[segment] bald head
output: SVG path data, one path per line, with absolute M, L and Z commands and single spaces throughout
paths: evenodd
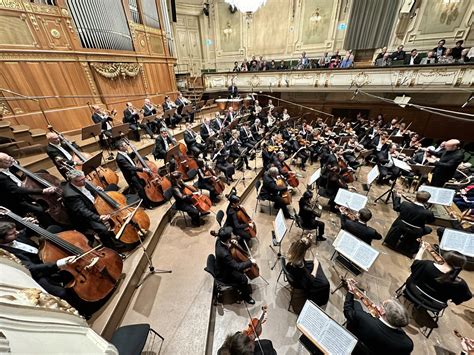
M 0 153 L 0 168 L 5 169 L 9 168 L 15 161 L 12 157 L 5 153 Z
M 444 146 L 447 151 L 453 151 L 457 149 L 460 145 L 460 141 L 456 139 L 451 139 L 447 141 L 446 141 Z
M 61 142 L 60 141 L 59 135 L 53 132 L 50 132 L 46 134 L 47 141 L 55 145 L 57 145 Z

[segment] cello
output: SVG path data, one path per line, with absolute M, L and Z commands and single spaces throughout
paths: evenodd
M 100 166 L 96 169 L 88 174 L 88 178 L 97 186 L 104 188 L 111 184 L 118 184 L 119 178 L 117 174 L 112 169 Z M 57 134 L 62 142 L 68 147 L 73 154 L 72 160 L 77 164 L 76 169 L 80 169 L 80 166 L 90 158 L 93 156 L 91 154 L 79 151 L 74 144 L 71 143 L 64 135 L 57 131 L 51 126 L 48 126 L 50 131 Z M 57 160 L 59 164 L 65 164 L 61 160 Z
M 230 242 L 229 252 L 230 250 L 231 255 L 234 259 L 235 260 L 239 262 L 244 262 L 249 261 L 250 257 L 246 251 L 237 243 L 232 242 L 231 244 Z M 259 268 L 257 264 L 253 264 L 249 268 L 244 270 L 244 272 L 249 279 L 252 280 L 260 276 Z
M 208 166 L 205 171 L 204 174 L 205 176 L 210 177 L 209 181 L 212 185 L 217 195 L 221 195 L 222 193 L 225 189 L 225 184 L 223 180 L 217 176 L 217 175 L 213 169 Z
M 45 204 L 46 209 L 45 210 L 51 217 L 54 221 L 62 225 L 69 225 L 70 221 L 69 216 L 66 211 L 62 202 L 62 191 L 60 187 L 60 180 L 48 173 L 34 173 L 14 162 L 11 166 L 22 172 L 26 178 L 22 183 L 24 187 L 45 189 L 44 188 L 56 187 L 56 193 L 52 195 L 31 195 L 30 198 L 37 200 L 39 204 Z
M 0 206 L 0 215 L 4 215 L 38 234 L 42 238 L 39 250 L 39 257 L 45 263 L 55 262 L 58 260 L 68 256 L 75 256 L 73 262 L 65 266 L 61 270 L 70 274 L 72 279 L 65 287 L 70 289 L 82 300 L 86 302 L 95 302 L 103 300 L 114 290 L 122 272 L 123 263 L 121 257 L 113 250 L 100 245 L 92 249 L 88 244 L 88 239 L 82 234 L 76 231 L 67 231 L 56 234 L 51 233 L 35 224 L 24 220 L 19 216 L 4 207 Z
M 191 200 L 192 204 L 196 207 L 199 212 L 204 213 L 209 212 L 212 206 L 212 202 L 208 196 L 199 193 L 197 188 L 193 186 L 187 185 L 183 183 L 178 186 L 181 188 L 181 192 L 186 196 L 191 196 Z
M 197 172 L 198 168 L 199 168 L 197 163 L 194 158 L 189 157 L 187 154 L 187 149 L 185 144 L 180 142 L 176 144 L 177 149 L 173 149 L 176 147 L 173 147 L 166 153 L 165 162 L 168 163 L 173 159 L 176 165 L 175 170 L 180 172 L 184 181 L 188 181 L 194 178 L 195 172 L 193 176 L 192 171 Z
M 236 215 L 239 222 L 248 225 L 245 229 L 245 231 L 249 234 L 251 238 L 256 238 L 257 232 L 256 224 L 255 223 L 245 209 L 241 204 L 237 204 L 239 205 L 234 205 L 236 209 Z M 229 200 L 231 195 L 236 195 L 236 191 L 235 187 L 233 187 L 230 192 L 230 193 L 224 196 Z
M 286 205 L 290 205 L 292 202 L 292 197 L 289 191 L 287 190 L 281 192 L 281 195 L 283 202 Z M 285 177 L 279 176 L 276 181 L 277 186 L 282 187 L 287 187 L 287 184 L 284 178 Z
M 142 157 L 134 146 L 127 139 L 123 139 L 126 143 L 131 149 L 135 155 L 142 168 L 147 168 L 151 170 L 149 173 L 144 171 L 140 172 L 137 172 L 138 177 L 145 182 L 144 189 L 146 195 L 149 200 L 156 203 L 160 203 L 166 200 L 165 196 L 165 192 L 172 187 L 171 183 L 167 177 L 163 177 L 159 174 L 157 165 L 150 161 L 146 160 Z
M 282 167 L 281 172 L 286 175 L 287 175 L 287 178 L 286 178 L 288 185 L 295 188 L 299 186 L 299 182 L 298 177 L 297 177 L 295 172 L 291 170 L 291 169 L 286 162 L 282 162 Z

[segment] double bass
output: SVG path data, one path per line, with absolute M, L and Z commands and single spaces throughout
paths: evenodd
M 171 189 L 172 185 L 170 181 L 167 177 L 163 177 L 159 174 L 157 165 L 150 161 L 143 159 L 135 147 L 126 139 L 125 140 L 126 144 L 130 147 L 132 151 L 135 155 L 140 165 L 144 168 L 148 168 L 152 172 L 137 172 L 138 177 L 144 182 L 144 190 L 146 195 L 149 200 L 156 203 L 160 203 L 166 200 L 165 193 L 167 190 Z
M 165 162 L 168 163 L 173 159 L 176 165 L 175 170 L 180 172 L 184 181 L 188 181 L 194 178 L 195 174 L 190 173 L 193 171 L 197 173 L 198 167 L 199 168 L 197 163 L 194 158 L 187 156 L 187 150 L 186 145 L 180 142 L 176 144 L 177 149 L 172 148 L 166 153 Z
M 88 239 L 82 234 L 76 231 L 67 231 L 56 234 L 51 233 L 35 224 L 24 220 L 4 207 L 0 206 L 0 215 L 7 216 L 16 222 L 35 232 L 42 238 L 40 243 L 39 254 L 40 259 L 45 263 L 55 262 L 60 259 L 70 256 L 75 256 L 73 261 L 61 269 L 71 275 L 72 279 L 65 287 L 70 289 L 82 300 L 86 302 L 96 302 L 105 299 L 115 288 L 122 273 L 123 262 L 118 253 L 111 249 L 101 246 L 91 248 L 88 243 Z
M 43 195 L 31 195 L 31 198 L 36 200 L 39 204 L 43 205 L 44 203 L 45 210 L 51 217 L 54 221 L 62 225 L 70 225 L 70 219 L 62 202 L 62 190 L 59 188 L 60 184 L 60 180 L 54 176 L 48 173 L 34 173 L 14 162 L 11 166 L 24 173 L 25 179 L 22 183 L 23 187 L 34 188 L 39 188 L 43 189 L 52 187 L 56 187 L 56 193 L 49 195 L 41 194 Z
M 112 169 L 100 166 L 93 171 L 89 173 L 87 177 L 97 186 L 104 188 L 111 184 L 118 184 L 119 178 L 117 174 Z M 51 126 L 48 126 L 49 130 L 57 134 L 62 142 L 68 147 L 73 154 L 72 159 L 77 165 L 76 168 L 81 170 L 80 166 L 90 158 L 93 156 L 91 154 L 79 151 L 74 144 L 71 143 L 64 135 L 57 131 Z M 57 160 L 59 164 L 64 164 L 61 160 Z

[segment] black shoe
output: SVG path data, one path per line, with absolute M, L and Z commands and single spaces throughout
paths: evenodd
M 208 215 L 211 213 L 208 211 L 206 212 L 201 212 L 200 215 L 203 216 Z
M 317 236 L 315 240 L 316 242 L 319 241 L 325 241 L 328 239 L 322 235 L 319 236 Z
M 249 304 L 252 305 L 256 304 L 255 303 L 255 301 L 249 294 L 248 296 L 244 298 L 244 301 Z

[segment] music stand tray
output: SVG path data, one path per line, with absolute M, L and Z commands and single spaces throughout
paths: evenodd
M 129 130 L 129 125 L 127 122 L 126 124 L 122 124 L 117 126 L 112 127 L 111 133 L 113 138 L 121 137 L 122 135 L 126 136 L 128 134 Z
M 174 155 L 178 155 L 181 153 L 179 149 L 179 144 L 178 144 L 176 145 L 175 145 L 166 152 L 165 158 L 165 162 L 167 162 L 171 161 L 174 156 Z
M 175 115 L 176 109 L 174 109 L 176 108 L 164 111 L 164 116 L 163 116 L 166 120 L 166 118 L 171 117 Z
M 413 173 L 416 175 L 424 177 L 428 176 L 428 175 L 434 168 L 434 166 L 418 165 L 414 164 L 414 165 L 409 164 L 409 165 L 411 168 Z
M 81 130 L 81 139 L 84 140 L 88 139 L 89 138 L 99 136 L 101 132 L 101 123 L 100 123 L 89 126 L 83 127 Z
M 85 175 L 87 175 L 98 168 L 101 164 L 102 158 L 102 152 L 99 152 L 94 156 L 84 162 L 82 166 L 82 171 L 83 171 Z
M 193 109 L 191 104 L 189 104 L 184 106 L 181 112 L 182 115 L 186 115 L 190 113 L 192 113 Z
M 153 115 L 146 116 L 145 115 L 141 121 L 142 124 L 145 124 L 149 123 L 153 121 L 157 118 L 157 114 L 151 114 Z

